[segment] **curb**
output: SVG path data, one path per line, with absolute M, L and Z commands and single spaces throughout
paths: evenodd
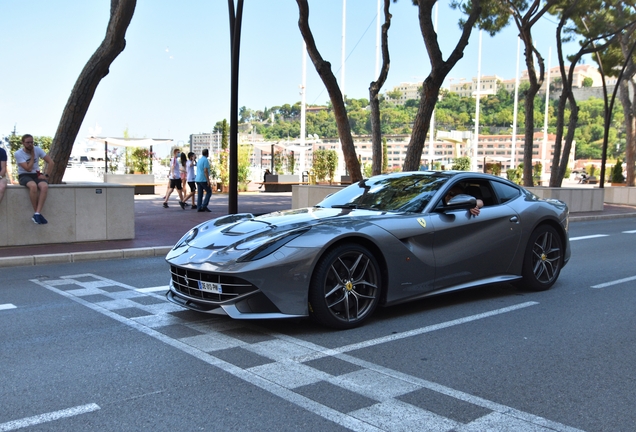
M 623 213 L 621 214 L 595 215 L 585 216 L 570 216 L 569 221 L 571 223 L 576 222 L 593 221 L 598 220 L 602 220 L 619 219 L 636 217 L 636 213 Z
M 135 258 L 164 256 L 171 250 L 173 246 L 159 246 L 161 247 L 139 248 L 121 249 L 80 252 L 53 254 L 30 255 L 22 256 L 0 258 L 0 268 L 6 267 L 38 265 L 67 263 L 106 260 Z

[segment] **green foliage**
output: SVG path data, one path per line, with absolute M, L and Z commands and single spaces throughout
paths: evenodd
M 336 151 L 334 150 L 327 150 L 326 156 L 327 158 L 327 167 L 329 179 L 330 183 L 333 183 L 334 179 L 335 172 L 338 164 L 338 156 Z
M 229 134 L 229 127 L 228 123 L 226 119 L 224 119 L 221 124 L 221 147 L 223 150 L 227 150 L 229 146 L 228 138 Z
M 243 191 L 247 190 L 247 184 L 249 183 L 250 169 L 250 161 L 252 154 L 252 145 L 239 145 L 238 152 L 238 167 L 237 180 L 239 185 L 239 189 Z
M 391 90 L 393 91 L 389 91 L 386 93 L 389 98 L 395 100 L 399 99 L 402 95 L 402 92 L 398 90 Z
M 137 147 L 132 150 L 130 156 L 130 162 L 132 166 L 132 170 L 136 173 L 147 174 L 151 154 L 149 149 L 141 147 Z
M 368 178 L 372 176 L 372 164 L 365 162 L 362 167 L 362 173 L 364 178 Z
M 288 156 L 287 161 L 287 165 L 289 172 L 289 173 L 293 175 L 295 173 L 296 163 L 296 159 L 295 154 L 292 154 Z
M 542 164 L 539 162 L 537 162 L 533 167 L 533 180 L 535 184 L 538 184 L 540 182 L 541 178 Z
M 386 137 L 382 137 L 382 167 L 381 169 L 382 173 L 386 173 L 388 170 L 388 149 Z
M 323 181 L 328 178 L 330 182 L 333 182 L 335 171 L 337 167 L 338 158 L 335 150 L 326 150 L 322 149 L 314 152 L 313 168 L 317 181 Z
M 485 168 L 485 172 L 488 173 L 498 176 L 501 174 L 501 169 L 502 165 L 498 162 L 493 162 L 495 163 L 486 163 Z
M 585 77 L 582 83 L 582 86 L 588 88 L 593 86 L 593 79 L 589 77 Z
M 321 150 L 316 150 L 313 154 L 313 161 L 312 168 L 316 177 L 316 181 L 324 181 L 328 174 L 326 152 L 328 151 L 320 149 Z
M 517 168 L 512 169 L 507 169 L 506 172 L 507 179 L 514 183 L 519 184 L 520 184 L 522 176 L 522 170 L 520 170 L 518 166 Z
M 465 157 L 461 157 L 455 158 L 451 170 L 469 171 L 471 167 L 471 162 L 470 157 L 464 156 Z
M 228 138 L 229 130 L 227 121 L 225 119 L 220 123 L 221 139 L 221 150 L 218 157 L 218 176 L 222 185 L 229 185 L 229 149 Z
M 612 169 L 610 177 L 612 183 L 623 183 L 625 182 L 625 178 L 623 174 L 622 173 L 622 163 L 621 159 L 617 159 L 616 163 Z
M 278 151 L 274 153 L 274 168 L 275 174 L 283 174 L 283 166 L 286 164 L 287 160 L 286 155 L 280 151 Z
M 576 142 L 576 159 L 600 159 L 604 130 L 603 100 L 596 98 L 586 100 L 576 101 L 580 109 L 574 138 Z M 283 104 L 260 112 L 244 109 L 243 114 L 266 140 L 274 141 L 299 138 L 300 132 L 300 114 L 298 105 Z M 514 111 L 514 94 L 500 87 L 496 94 L 483 97 L 480 104 L 480 121 L 482 132 L 494 134 L 510 134 Z M 436 127 L 441 130 L 471 130 L 475 127 L 472 120 L 475 110 L 475 98 L 465 97 L 446 92 L 436 105 Z M 380 118 L 381 134 L 411 134 L 418 106 L 417 100 L 403 105 L 397 105 L 387 100 L 381 100 L 380 104 L 381 114 Z M 315 134 L 323 138 L 338 138 L 337 126 L 333 112 L 328 105 L 325 109 L 306 113 L 306 129 L 308 134 Z M 347 99 L 346 104 L 351 128 L 353 135 L 371 135 L 370 112 L 367 99 Z M 617 157 L 624 154 L 625 135 L 624 130 L 624 116 L 619 103 L 614 106 L 613 119 L 609 132 L 608 147 L 611 157 Z M 545 108 L 545 99 L 538 97 L 535 101 L 534 124 L 537 128 L 542 128 Z M 554 131 L 556 119 L 555 112 L 558 101 L 553 99 L 549 108 L 550 115 L 549 130 Z M 525 124 L 524 100 L 520 100 L 518 111 L 518 125 Z M 216 122 L 214 131 L 227 129 L 227 121 Z M 524 92 L 530 84 L 520 83 L 520 99 L 524 98 Z M 384 164 L 387 158 L 383 157 L 383 173 L 389 169 Z M 275 121 L 271 124 L 269 114 L 274 115 Z M 565 122 L 569 117 L 569 112 L 566 112 Z M 227 147 L 227 139 L 221 143 Z

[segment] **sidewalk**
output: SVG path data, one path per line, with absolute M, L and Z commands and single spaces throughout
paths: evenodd
M 154 195 L 135 195 L 135 238 L 131 240 L 119 240 L 26 246 L 0 247 L 0 267 L 71 262 L 84 260 L 107 259 L 130 257 L 157 256 L 164 256 L 178 240 L 191 228 L 206 220 L 228 214 L 228 194 L 213 194 L 208 207 L 212 212 L 201 212 L 191 209 L 189 204 L 184 211 L 179 205 L 176 193 L 172 196 L 167 209 L 162 207 L 163 195 Z M 285 193 L 246 192 L 238 195 L 238 212 L 243 213 L 251 213 L 257 215 L 291 208 L 291 192 Z
M 135 195 L 135 239 L 107 241 L 8 247 L 0 247 L 0 267 L 71 262 L 101 259 L 111 259 L 133 257 L 164 256 L 177 241 L 192 227 L 206 220 L 228 214 L 228 194 L 213 194 L 209 206 L 211 213 L 202 213 L 189 207 L 182 211 L 175 197 L 171 197 L 170 207 L 166 209 L 162 207 L 162 195 Z M 243 213 L 251 213 L 257 215 L 291 208 L 291 193 L 246 192 L 238 195 L 238 212 Z M 606 204 L 601 212 L 570 213 L 570 222 L 621 218 L 628 217 L 636 217 L 636 207 Z

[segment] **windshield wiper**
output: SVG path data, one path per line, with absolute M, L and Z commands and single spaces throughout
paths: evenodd
M 337 204 L 330 206 L 333 208 L 355 209 L 382 211 L 379 209 L 363 205 L 353 204 Z
M 330 206 L 332 207 L 330 208 L 337 208 L 352 209 L 356 209 L 361 208 L 356 204 L 335 204 Z

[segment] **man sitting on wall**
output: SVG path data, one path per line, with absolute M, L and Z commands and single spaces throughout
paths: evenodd
M 29 189 L 29 196 L 35 213 L 32 217 L 33 222 L 37 224 L 45 224 L 49 222 L 40 214 L 47 197 L 48 189 L 48 182 L 49 174 L 41 172 L 39 166 L 39 160 L 43 159 L 47 164 L 48 171 L 50 172 L 54 165 L 52 158 L 42 149 L 34 144 L 33 135 L 27 134 L 22 137 L 23 148 L 16 151 L 14 156 L 18 166 L 19 184 L 25 186 Z

